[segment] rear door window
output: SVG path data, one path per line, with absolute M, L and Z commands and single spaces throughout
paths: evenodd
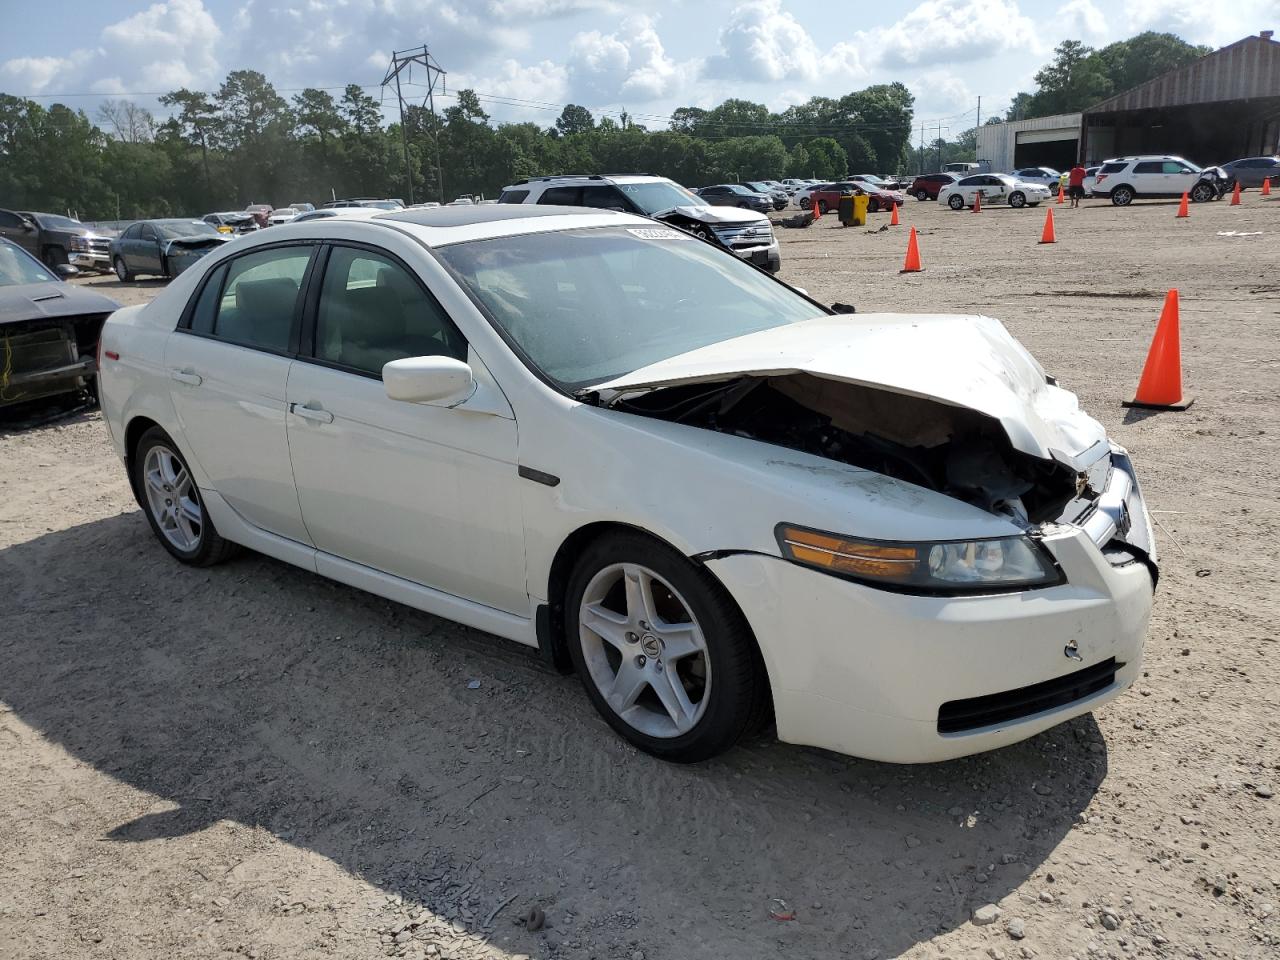
M 313 250 L 312 246 L 290 246 L 264 250 L 237 258 L 227 266 L 227 276 L 214 321 L 213 336 L 241 345 L 281 353 L 290 351 L 300 290 Z
M 1157 161 L 1138 162 L 1134 168 L 1134 174 L 1160 174 L 1166 172 L 1164 168 L 1164 163 Z
M 580 206 L 582 190 L 580 187 L 552 187 L 544 192 L 537 202 L 541 204 L 575 206 Z

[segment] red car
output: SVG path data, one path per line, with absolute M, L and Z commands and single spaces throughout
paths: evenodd
M 949 173 L 935 173 L 916 177 L 907 192 L 921 201 L 932 200 L 936 201 L 941 189 L 955 182 L 960 178 L 956 175 Z
M 904 201 L 903 194 L 889 190 L 877 189 L 863 182 L 843 181 L 824 185 L 812 191 L 809 197 L 801 200 L 801 207 L 807 209 L 815 204 L 821 214 L 838 209 L 839 198 L 845 193 L 864 194 L 869 197 L 868 212 L 873 213 L 896 206 L 901 206 Z

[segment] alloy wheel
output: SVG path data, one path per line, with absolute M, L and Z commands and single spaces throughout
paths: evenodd
M 687 733 L 699 723 L 708 705 L 711 689 L 711 667 L 706 638 L 683 596 L 651 569 L 636 563 L 615 563 L 603 568 L 588 582 L 579 607 L 579 642 L 591 681 L 614 713 L 632 728 L 651 737 L 670 739 Z
M 144 488 L 149 509 L 165 538 L 180 551 L 189 552 L 199 548 L 204 528 L 203 512 L 196 488 L 186 467 L 173 450 L 162 444 L 156 444 L 147 451 L 143 468 Z

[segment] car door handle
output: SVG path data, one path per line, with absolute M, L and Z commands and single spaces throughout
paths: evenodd
M 331 412 L 315 407 L 294 403 L 290 407 L 291 412 L 304 419 L 321 423 L 333 423 L 334 417 Z
M 171 378 L 178 382 L 194 386 L 202 384 L 202 377 L 194 372 L 191 368 L 186 368 L 181 370 L 175 370 L 171 371 Z

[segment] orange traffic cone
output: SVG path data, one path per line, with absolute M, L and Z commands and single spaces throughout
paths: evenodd
M 899 225 L 899 215 L 898 206 L 896 203 L 892 205 L 892 212 L 890 224 L 892 226 Z
M 1184 192 L 1182 195 L 1180 204 L 1175 218 L 1185 218 L 1189 217 L 1189 200 L 1188 193 Z
M 1230 205 L 1239 205 L 1241 201 L 1241 190 L 1239 182 L 1236 180 L 1233 191 Z
M 900 273 L 919 272 L 923 270 L 919 253 L 916 230 L 913 225 L 910 231 L 904 266 Z
M 973 212 L 977 213 L 981 213 L 981 202 L 982 194 L 980 190 L 975 195 L 973 207 Z
M 1177 288 L 1168 291 L 1166 299 L 1134 399 L 1121 405 L 1128 407 L 1168 410 L 1186 410 L 1192 403 L 1194 398 L 1183 395 L 1180 356 L 1179 317 L 1179 299 Z
M 1063 187 L 1060 182 L 1059 189 L 1057 199 L 1057 204 L 1063 204 L 1065 201 L 1065 195 Z
M 1040 242 L 1042 244 L 1051 244 L 1056 242 L 1056 237 L 1054 227 L 1054 222 L 1052 209 L 1051 208 L 1046 211 L 1046 218 Z
M 1261 196 L 1269 196 L 1271 192 L 1271 177 L 1263 178 L 1263 181 L 1260 193 Z
M 813 221 L 815 222 L 821 218 L 822 214 L 818 204 L 815 202 L 811 202 L 811 210 L 813 214 Z

